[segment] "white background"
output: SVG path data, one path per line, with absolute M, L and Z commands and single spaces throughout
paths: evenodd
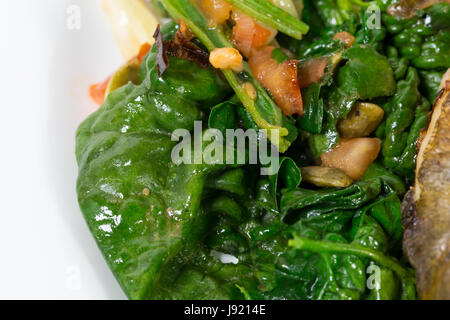
M 123 62 L 117 48 L 98 0 L 19 0 L 9 1 L 1 0 L 0 5 L 0 107 L 0 198 L 1 202 L 0 239 L 0 299 L 121 299 L 125 298 L 105 263 L 83 220 L 77 204 L 75 189 L 77 170 L 74 155 L 74 139 L 77 126 L 86 116 L 96 108 L 87 95 L 88 85 L 103 79 Z M 73 4 L 81 8 L 81 30 L 71 30 L 67 27 L 68 7 Z

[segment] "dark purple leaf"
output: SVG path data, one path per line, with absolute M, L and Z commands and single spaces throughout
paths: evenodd
M 157 48 L 156 62 L 157 66 L 158 76 L 161 77 L 161 76 L 167 69 L 169 65 L 169 62 L 165 51 L 163 39 L 160 28 L 159 24 L 153 36 L 155 40 L 155 44 Z

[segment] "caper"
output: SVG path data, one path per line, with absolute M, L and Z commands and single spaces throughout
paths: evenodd
M 350 138 L 367 137 L 376 129 L 383 119 L 384 114 L 384 110 L 376 104 L 368 103 L 356 103 L 354 107 L 348 115 L 346 119 L 341 120 L 338 125 L 339 131 L 342 137 Z
M 309 183 L 319 187 L 347 187 L 352 184 L 353 180 L 345 173 L 342 170 L 335 168 L 316 166 L 311 166 L 307 167 L 303 167 L 301 170 L 302 176 L 302 180 Z

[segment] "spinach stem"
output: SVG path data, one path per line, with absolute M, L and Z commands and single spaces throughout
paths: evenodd
M 302 39 L 303 34 L 306 34 L 309 30 L 309 26 L 300 20 L 279 8 L 269 1 L 253 0 L 225 0 L 228 2 L 260 22 L 270 27 L 288 35 L 298 40 Z
M 338 243 L 326 241 L 311 240 L 311 239 L 300 237 L 294 235 L 293 239 L 289 240 L 289 245 L 297 249 L 310 251 L 318 253 L 336 253 L 353 254 L 357 256 L 368 258 L 396 272 L 400 278 L 407 278 L 412 275 L 395 260 L 375 250 L 354 244 Z
M 217 48 L 229 47 L 233 47 L 219 28 L 220 27 L 212 28 L 208 27 L 206 18 L 198 11 L 196 7 L 191 4 L 189 0 L 160 0 L 168 12 L 174 20 L 184 20 L 187 25 L 196 36 L 206 47 L 210 52 Z M 236 94 L 259 128 L 268 130 L 266 131 L 270 140 L 272 130 L 278 130 L 279 140 L 278 145 L 273 141 L 281 152 L 285 152 L 290 144 L 281 137 L 288 136 L 288 130 L 282 126 L 271 124 L 260 115 L 256 107 L 255 102 L 246 92 L 233 71 L 229 69 L 222 70 L 225 77 Z M 245 61 L 243 65 L 248 65 Z

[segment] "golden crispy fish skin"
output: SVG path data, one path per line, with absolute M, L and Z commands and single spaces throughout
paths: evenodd
M 403 243 L 403 249 L 410 262 L 416 271 L 417 290 L 420 298 L 425 299 L 443 299 L 450 300 L 450 68 L 443 78 L 440 92 L 436 101 L 428 128 L 419 149 L 416 162 L 416 172 L 415 185 L 404 198 L 402 207 L 404 232 Z

